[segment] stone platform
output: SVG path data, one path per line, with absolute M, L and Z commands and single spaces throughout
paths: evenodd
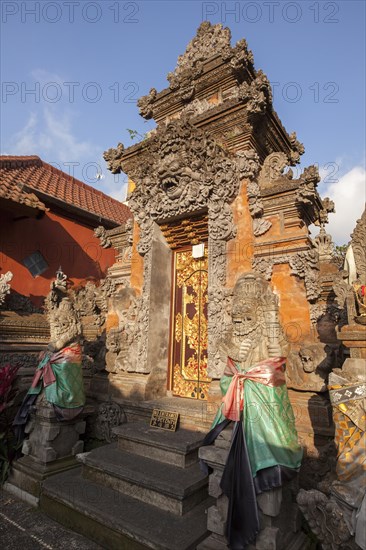
M 175 433 L 151 428 L 143 421 L 123 425 L 116 428 L 117 442 L 77 456 L 82 468 L 52 476 L 43 483 L 40 505 L 44 512 L 68 527 L 88 537 L 110 550 L 130 550 L 146 548 L 161 550 L 192 550 L 207 537 L 207 509 L 214 503 L 208 496 L 207 489 L 208 479 L 200 472 L 198 462 L 198 450 L 205 434 L 181 429 Z

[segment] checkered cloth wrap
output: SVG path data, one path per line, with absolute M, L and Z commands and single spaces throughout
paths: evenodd
M 338 450 L 337 472 L 338 480 L 345 481 L 352 479 L 362 471 L 366 469 L 366 436 L 365 432 L 366 422 L 366 384 L 357 384 L 359 385 L 341 386 L 339 385 L 329 386 L 329 393 L 333 408 L 333 418 L 335 425 L 335 440 Z

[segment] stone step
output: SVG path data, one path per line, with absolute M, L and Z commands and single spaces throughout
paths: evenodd
M 205 433 L 180 429 L 174 432 L 150 427 L 145 421 L 122 424 L 113 430 L 118 438 L 118 448 L 128 452 L 143 456 L 182 468 L 185 468 L 198 461 L 198 450 L 204 439 Z
M 67 527 L 80 533 L 109 550 L 140 550 L 148 548 L 155 550 L 194 550 L 199 543 L 208 536 L 206 510 L 213 503 L 212 498 L 202 502 L 184 516 L 176 516 L 107 487 L 83 478 L 79 469 L 52 476 L 43 483 L 40 505 L 43 511 Z
M 95 449 L 88 453 L 78 454 L 78 459 L 83 465 L 83 474 L 84 478 L 115 490 L 149 504 L 178 515 L 183 515 L 208 496 L 207 489 L 208 479 L 200 470 L 198 464 L 192 464 L 189 468 L 182 469 L 172 465 L 162 463 L 152 459 L 119 450 L 116 443 Z

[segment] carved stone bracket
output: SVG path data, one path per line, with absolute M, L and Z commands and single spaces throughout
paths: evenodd
M 288 158 L 286 154 L 282 152 L 274 152 L 267 156 L 264 162 L 259 176 L 258 183 L 261 188 L 266 188 L 271 186 L 273 182 L 277 181 L 283 177 L 284 169 L 288 166 L 289 162 Z
M 107 231 L 103 226 L 98 226 L 94 231 L 94 235 L 98 238 L 100 239 L 100 245 L 104 248 L 110 248 L 112 245 L 112 243 L 108 236 Z
M 239 100 L 243 102 L 249 114 L 258 114 L 263 115 L 268 110 L 272 109 L 272 90 L 267 76 L 260 69 L 256 75 L 255 79 L 251 83 L 245 82 L 239 85 L 237 89 L 237 96 Z

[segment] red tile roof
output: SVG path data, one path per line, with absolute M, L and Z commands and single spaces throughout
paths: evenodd
M 12 201 L 26 206 L 32 208 L 37 209 L 43 211 L 47 210 L 43 202 L 41 202 L 35 194 L 27 192 L 24 190 L 22 185 L 14 181 L 10 178 L 2 177 L 2 173 L 1 160 L 0 163 L 0 198 Z
M 132 215 L 128 207 L 117 200 L 67 174 L 43 161 L 37 156 L 0 156 L 0 196 L 14 200 L 18 193 L 17 189 L 22 189 L 23 184 L 27 190 L 30 188 L 43 194 L 42 199 L 46 200 L 43 195 L 51 197 L 63 202 L 67 205 L 71 205 L 110 221 L 118 225 L 126 222 Z

